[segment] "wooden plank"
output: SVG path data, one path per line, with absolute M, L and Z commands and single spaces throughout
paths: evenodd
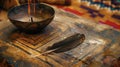
M 64 67 L 64 66 L 57 62 L 53 59 L 47 56 L 39 56 L 36 58 L 41 59 L 48 63 L 53 67 Z M 43 59 L 43 57 L 44 57 L 44 58 Z
M 40 53 L 32 49 L 31 49 L 28 47 L 16 41 L 11 44 L 13 44 L 17 47 L 18 47 L 31 54 L 30 55 L 31 57 L 34 56 L 32 57 L 40 55 Z

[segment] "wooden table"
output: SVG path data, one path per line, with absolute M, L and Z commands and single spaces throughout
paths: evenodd
M 7 18 L 6 12 L 2 12 L 1 15 L 0 28 L 0 52 L 1 56 L 7 59 L 9 63 L 14 65 L 16 67 L 76 67 L 89 66 L 94 67 L 95 65 L 100 66 L 105 65 L 102 63 L 105 56 L 111 56 L 117 59 L 119 56 L 120 58 L 120 48 L 119 50 L 120 44 L 120 32 L 117 30 L 109 26 L 102 24 L 97 23 L 94 21 L 83 18 L 70 13 L 64 11 L 54 7 L 56 14 L 54 20 L 46 27 L 44 31 L 38 34 L 26 34 L 17 30 L 10 22 Z M 57 42 L 64 39 L 64 38 L 68 37 L 73 34 L 74 34 L 77 33 L 85 34 L 86 38 L 84 42 L 76 48 L 66 52 L 60 53 L 55 53 L 49 54 L 45 56 L 41 55 L 41 54 L 47 47 L 52 45 Z

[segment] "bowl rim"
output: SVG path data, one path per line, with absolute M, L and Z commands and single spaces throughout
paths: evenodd
M 52 9 L 53 13 L 54 14 L 49 17 L 39 21 L 29 22 L 25 22 L 17 20 L 10 18 L 9 13 L 14 9 L 17 7 L 24 6 L 25 5 L 29 5 L 27 4 L 28 3 L 24 4 L 12 7 L 8 12 L 7 15 L 8 19 L 13 21 L 17 21 L 23 23 L 36 23 L 44 21 L 49 19 L 54 18 L 55 14 L 55 11 L 53 7 L 45 3 L 34 3 L 37 5 L 43 5 L 48 7 Z M 33 4 L 32 2 L 31 4 Z

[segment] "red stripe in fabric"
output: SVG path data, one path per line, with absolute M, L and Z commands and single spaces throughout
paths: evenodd
M 84 14 L 76 10 L 69 8 L 61 8 L 64 10 L 75 14 L 80 16 Z
M 105 22 L 103 21 L 98 21 L 101 23 L 109 25 L 117 29 L 120 29 L 120 25 L 115 23 L 116 22 L 114 22 L 107 20 Z

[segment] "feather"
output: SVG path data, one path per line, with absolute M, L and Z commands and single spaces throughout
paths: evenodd
M 69 37 L 68 37 L 63 40 L 53 44 L 52 46 L 48 47 L 44 53 L 43 54 L 49 53 L 53 52 L 58 53 L 64 52 L 72 49 L 78 46 L 82 43 L 83 43 L 83 42 L 85 39 L 85 35 L 83 34 L 77 33 L 73 35 Z

